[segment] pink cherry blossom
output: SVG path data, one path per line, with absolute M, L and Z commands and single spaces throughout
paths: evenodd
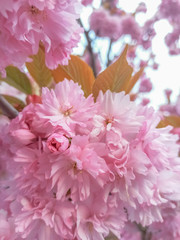
M 88 124 L 90 120 L 93 116 L 96 111 L 96 107 L 93 102 L 93 99 L 91 95 L 86 99 L 83 92 L 78 84 L 77 84 L 72 81 L 65 80 L 57 84 L 54 91 L 47 88 L 42 89 L 42 103 L 37 106 L 37 110 L 38 121 L 40 125 L 36 127 L 42 126 L 46 124 L 54 128 L 60 125 L 64 129 L 72 133 L 77 130 L 78 126 L 80 126 L 85 129 L 89 124 Z
M 65 137 L 67 136 L 63 134 L 59 134 L 55 133 L 56 134 L 52 134 L 47 140 L 47 145 L 50 151 L 53 152 L 59 151 L 62 152 L 68 149 L 68 148 L 70 144 L 68 137 Z
M 93 0 L 82 0 L 82 4 L 85 6 L 92 4 Z
M 149 78 L 146 78 L 142 79 L 140 83 L 139 92 L 150 92 L 152 89 L 152 84 Z
M 175 21 L 179 18 L 180 4 L 178 0 L 163 0 L 160 5 L 159 8 L 159 14 L 160 14 L 162 18 L 167 18 L 173 20 L 171 21 Z
M 177 213 L 172 212 L 172 213 L 167 214 L 167 212 L 165 215 L 162 223 L 154 223 L 150 226 L 149 231 L 150 232 L 152 236 L 152 240 L 162 240 L 162 239 L 166 240 L 173 239 L 178 240 L 180 237 L 179 222 L 180 224 L 180 215 L 178 210 L 177 209 Z
M 135 223 L 131 222 L 127 222 L 125 225 L 125 226 L 121 235 L 121 239 L 124 240 L 141 240 L 141 233 L 139 229 L 138 230 L 138 225 Z
M 122 27 L 122 33 L 120 34 L 129 35 L 130 35 L 133 40 L 139 41 L 141 38 L 142 31 L 141 28 L 135 20 L 136 19 L 132 16 L 130 15 L 126 15 L 122 17 L 121 18 L 120 23 Z
M 8 15 L 7 11 L 11 11 L 9 12 L 13 11 L 13 2 L 15 1 L 11 0 L 2 0 L 1 3 L 0 14 L 1 14 L 5 17 L 6 17 L 7 19 Z
M 178 27 L 174 27 L 173 31 L 172 32 L 167 34 L 165 38 L 165 42 L 168 47 L 169 47 L 169 51 L 171 55 L 175 55 L 179 54 L 180 50 L 178 44 L 180 33 L 180 31 Z
M 145 3 L 143 2 L 141 2 L 138 6 L 136 10 L 136 13 L 142 12 L 145 13 L 147 12 L 147 8 Z
M 112 168 L 113 161 L 105 158 L 111 172 L 110 180 L 115 183 L 113 191 L 119 192 L 120 199 L 128 203 L 126 207 L 129 213 L 129 218 L 133 221 L 135 220 L 140 222 L 144 225 L 150 225 L 155 219 L 162 220 L 160 206 L 169 201 L 179 200 L 179 189 L 175 187 L 178 181 L 178 176 L 175 170 L 177 162 L 178 151 L 177 138 L 170 135 L 170 128 L 164 129 L 155 129 L 160 119 L 151 109 L 145 108 L 135 109 L 127 96 L 125 96 L 121 93 L 118 94 L 107 91 L 103 96 L 101 92 L 97 99 L 100 109 L 94 119 L 94 125 L 95 127 L 92 132 L 92 136 L 96 137 L 100 140 L 106 142 L 107 136 L 112 131 L 120 131 L 128 147 L 127 153 L 124 147 L 123 157 L 125 155 L 125 161 L 120 165 L 114 162 L 114 167 Z M 169 175 L 170 179 L 174 179 L 175 186 L 173 184 L 171 190 L 165 187 L 164 189 L 159 186 L 161 186 L 160 181 L 165 181 L 164 179 L 167 173 L 167 169 L 172 169 L 172 175 Z M 156 148 L 158 145 L 161 150 L 158 154 Z M 169 152 L 170 142 L 172 143 L 171 148 L 172 151 Z M 158 214 L 154 214 L 156 208 L 158 210 Z M 165 143 L 168 139 L 169 134 L 169 144 Z M 127 123 L 130 128 L 125 128 Z M 113 137 L 115 142 L 117 142 L 116 138 Z M 119 174 L 120 178 L 115 177 Z M 144 211 L 142 208 L 142 203 L 144 207 Z M 122 119 L 126 116 L 126 120 Z M 161 146 L 163 143 L 163 151 Z M 148 211 L 148 215 L 144 214 Z M 128 119 L 130 116 L 132 120 Z M 120 152 L 120 146 L 118 146 L 119 150 Z M 142 214 L 139 209 L 141 208 Z M 159 159 L 157 164 L 157 158 Z
M 141 104 L 144 106 L 148 105 L 150 103 L 150 99 L 146 98 L 143 98 Z
M 114 93 L 112 93 L 108 90 L 105 94 L 104 96 L 102 92 L 99 93 L 98 99 L 97 97 L 97 102 L 99 105 L 98 114 L 94 116 L 94 128 L 92 132 L 93 136 L 97 136 L 101 137 L 105 132 L 111 130 L 109 129 L 113 129 L 120 130 L 122 135 L 125 139 L 131 140 L 138 132 L 140 128 L 143 117 L 139 116 L 136 116 L 136 111 L 134 110 L 135 106 L 135 103 L 131 102 L 129 96 L 122 92 L 118 94 Z
M 110 13 L 106 10 L 104 8 L 100 8 L 92 13 L 89 20 L 91 29 L 95 32 L 97 36 L 104 37 L 108 37 L 113 40 L 117 40 L 121 35 L 121 26 L 120 19 L 118 16 L 114 15 L 110 15 Z
M 0 239 L 5 240 L 14 240 L 18 239 L 16 237 L 14 225 L 13 221 L 10 217 L 8 220 L 8 214 L 5 210 L 1 209 L 0 210 Z M 20 237 L 19 239 L 21 239 Z
M 45 51 L 46 59 L 45 57 L 46 65 L 50 68 L 56 68 L 60 64 L 67 64 L 73 47 L 75 47 L 80 39 L 80 34 L 82 31 L 76 20 L 79 16 L 81 6 L 78 0 L 69 1 L 65 3 L 52 1 L 51 2 L 38 0 L 39 1 L 9 0 L 5 3 L 1 1 L 0 24 L 0 29 L 1 33 L 0 38 L 1 45 L 0 50 L 1 56 L 4 56 L 2 61 L 0 61 L 0 69 L 1 71 L 8 65 L 12 64 L 16 66 L 21 67 L 24 62 L 28 60 L 28 56 L 38 53 L 38 51 L 40 40 L 45 47 Z M 52 30 L 56 28 L 56 32 Z
M 172 211 L 177 208 L 180 197 L 180 167 L 178 154 L 179 148 L 177 142 L 178 136 L 170 134 L 173 128 L 169 127 L 160 129 L 156 128 L 161 118 L 152 108 L 138 106 L 124 93 L 100 92 L 95 104 L 91 95 L 85 99 L 83 92 L 78 84 L 66 79 L 57 84 L 54 89 L 43 88 L 42 95 L 42 103 L 31 103 L 22 110 L 17 117 L 10 122 L 3 118 L 0 125 L 0 168 L 0 209 L 3 209 L 2 225 L 4 226 L 3 237 L 12 233 L 12 240 L 26 239 L 47 240 L 51 239 L 88 240 L 98 239 L 103 240 L 110 234 L 114 234 L 118 238 L 131 239 L 132 233 L 137 240 L 139 236 L 138 228 L 132 226 L 131 222 L 148 226 L 156 222 L 163 222 L 165 209 Z

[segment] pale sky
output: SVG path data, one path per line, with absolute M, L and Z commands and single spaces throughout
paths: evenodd
M 167 47 L 164 42 L 164 37 L 167 33 L 171 31 L 171 27 L 167 21 L 163 20 L 155 24 L 155 29 L 158 35 L 154 38 L 152 47 L 153 51 L 156 55 L 156 60 L 159 64 L 159 69 L 155 71 L 149 69 L 147 72 L 148 76 L 150 77 L 152 81 L 154 86 L 153 90 L 150 95 L 151 99 L 151 104 L 156 107 L 157 103 L 163 103 L 165 100 L 163 90 L 170 87 L 173 91 L 173 95 L 172 96 L 174 100 L 179 93 L 180 95 L 180 56 L 169 56 Z M 141 17 L 139 17 L 139 21 L 146 19 L 144 18 L 149 18 L 153 15 L 157 8 L 157 7 L 161 1 L 159 0 L 144 0 L 147 6 L 148 12 L 145 14 L 141 14 Z M 131 11 L 135 10 L 136 6 L 143 1 L 137 0 L 120 0 L 120 5 L 127 11 Z
M 156 62 L 159 63 L 159 69 L 155 71 L 148 69 L 147 74 L 151 79 L 153 83 L 154 87 L 152 92 L 150 93 L 151 105 L 157 108 L 157 105 L 161 104 L 165 102 L 165 98 L 163 93 L 163 89 L 170 88 L 174 91 L 172 96 L 174 100 L 179 93 L 180 95 L 180 56 L 168 56 L 168 50 L 164 42 L 164 36 L 171 30 L 171 26 L 164 20 L 163 20 L 155 24 L 155 29 L 158 35 L 154 38 L 152 47 L 153 51 L 156 55 Z M 159 0 L 144 0 L 147 6 L 148 12 L 145 14 L 139 14 L 138 21 L 141 22 L 149 18 L 153 15 L 157 8 L 157 7 L 161 1 Z M 143 1 L 137 0 L 120 0 L 120 6 L 126 11 L 130 12 L 136 9 L 137 5 Z M 83 22 L 85 27 L 88 26 L 88 17 L 91 12 L 91 8 L 86 8 L 86 10 L 82 12 L 82 16 Z M 97 7 L 99 6 L 99 0 L 94 0 L 94 6 Z M 77 53 L 82 51 L 82 48 L 78 48 L 73 52 Z

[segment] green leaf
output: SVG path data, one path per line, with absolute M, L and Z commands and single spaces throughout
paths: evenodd
M 40 87 L 44 87 L 49 86 L 52 80 L 52 75 L 50 70 L 46 67 L 45 62 L 45 57 L 44 48 L 40 46 L 37 54 L 32 56 L 31 57 L 33 61 L 32 62 L 28 62 L 27 61 L 26 66 L 30 74 L 36 82 Z
M 17 68 L 13 66 L 8 66 L 6 69 L 6 78 L 2 78 L 0 75 L 0 80 L 5 82 L 14 87 L 20 91 L 25 93 L 28 94 L 32 94 L 32 89 L 31 84 L 29 79 L 26 75 L 26 74 L 22 72 Z

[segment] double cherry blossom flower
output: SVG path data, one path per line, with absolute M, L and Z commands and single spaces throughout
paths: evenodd
M 10 0 L 4 1 L 4 0 L 0 2 L 0 53 L 1 57 L 0 62 L 0 71 L 2 71 L 9 65 L 14 65 L 21 68 L 25 62 L 30 60 L 28 56 L 37 54 L 40 42 L 45 46 L 46 64 L 50 69 L 54 69 L 60 64 L 67 64 L 73 47 L 77 46 L 80 39 L 80 34 L 82 31 L 76 20 L 79 18 L 79 14 L 81 10 L 81 5 L 79 0 L 44 1 L 38 0 Z
M 160 118 L 153 109 L 135 105 L 124 92 L 118 93 L 113 93 L 108 90 L 104 95 L 101 91 L 95 103 L 91 95 L 85 99 L 83 92 L 78 84 L 66 79 L 56 85 L 54 91 L 43 87 L 42 96 L 42 103 L 29 104 L 12 122 L 2 121 L 0 143 L 1 181 L 0 188 L 2 201 L 0 214 L 3 220 L 4 232 L 0 231 L 1 239 L 35 239 L 39 240 L 60 239 L 85 240 L 91 239 L 102 240 L 112 232 L 118 239 L 125 239 L 127 226 L 135 221 L 145 226 L 158 222 L 162 222 L 165 216 L 166 209 L 173 211 L 177 208 L 180 197 L 180 160 L 178 154 L 177 135 L 170 135 L 171 127 L 157 129 Z M 155 231 L 155 225 L 152 225 L 152 231 Z

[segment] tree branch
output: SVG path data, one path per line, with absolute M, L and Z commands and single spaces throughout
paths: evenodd
M 110 56 L 112 45 L 112 40 L 111 38 L 110 42 L 107 54 L 107 68 L 111 63 Z
M 151 240 L 151 236 L 152 238 L 151 233 L 148 233 L 147 231 L 147 227 L 144 227 L 140 224 L 135 223 L 137 227 L 141 233 L 141 237 L 143 237 L 140 239 L 145 240 Z
M 87 46 L 88 50 L 90 54 L 90 58 L 91 58 L 90 64 L 94 73 L 95 77 L 96 77 L 97 74 L 96 65 L 95 59 L 91 43 L 91 39 L 89 37 L 89 31 L 87 31 L 85 30 L 81 20 L 79 18 L 79 22 L 81 26 L 84 30 L 84 32 L 87 42 L 88 45 Z
M 10 118 L 11 119 L 15 118 L 18 114 L 18 111 L 7 101 L 4 97 L 0 95 L 0 109 L 2 110 L 3 114 Z

